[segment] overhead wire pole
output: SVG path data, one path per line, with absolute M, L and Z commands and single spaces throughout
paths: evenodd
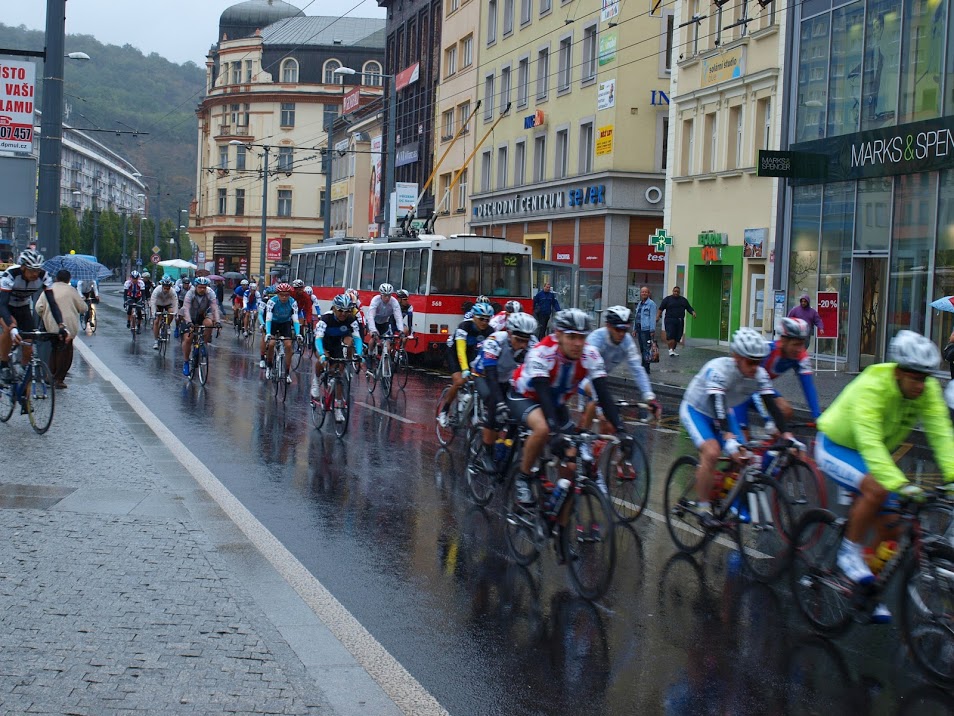
M 40 246 L 47 256 L 60 255 L 59 197 L 62 151 L 63 94 L 65 62 L 65 0 L 47 0 L 43 94 L 39 163 L 39 176 L 37 204 L 37 224 Z

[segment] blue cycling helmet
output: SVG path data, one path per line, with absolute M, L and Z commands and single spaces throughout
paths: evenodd
M 344 311 L 349 311 L 352 306 L 352 301 L 350 297 L 345 294 L 336 295 L 332 302 L 332 308 Z
M 197 277 L 193 283 L 197 286 L 211 286 L 212 282 L 208 277 Z
M 481 302 L 474 304 L 471 311 L 474 317 L 480 317 L 489 318 L 494 315 L 494 308 L 488 303 Z
M 265 290 L 265 294 L 268 295 L 276 295 L 277 293 L 277 287 L 274 285 L 269 285 Z

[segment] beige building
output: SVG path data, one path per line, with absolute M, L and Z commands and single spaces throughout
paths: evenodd
M 196 198 L 191 211 L 191 236 L 215 270 L 259 274 L 262 264 L 267 268 L 289 259 L 291 249 L 323 240 L 325 179 L 321 148 L 327 141 L 325 127 L 339 115 L 346 92 L 359 85 L 362 95 L 379 96 L 382 92 L 384 20 L 361 18 L 309 17 L 290 4 L 275 0 L 247 0 L 224 11 L 220 19 L 219 41 L 210 52 L 207 62 L 208 94 L 198 108 L 199 134 Z M 261 234 L 263 204 L 267 204 L 266 261 L 262 263 Z M 267 197 L 263 197 L 262 171 L 266 163 L 269 171 Z M 343 75 L 335 71 L 342 68 L 365 74 Z
M 649 235 L 661 228 L 665 193 L 666 93 L 669 87 L 668 16 L 646 14 L 646 3 L 562 3 L 557 0 L 488 0 L 480 3 L 478 93 L 482 103 L 472 130 L 478 142 L 492 129 L 477 153 L 471 172 L 470 230 L 532 245 L 536 260 L 535 285 L 550 281 L 564 305 L 577 305 L 597 316 L 608 305 L 634 302 L 640 284 L 663 287 L 663 262 L 649 250 Z
M 380 227 L 374 218 L 381 213 L 382 114 L 380 101 L 359 112 L 359 117 L 349 123 L 344 117 L 336 121 L 333 137 L 335 144 L 333 159 L 331 195 L 331 237 L 336 238 L 352 237 L 375 238 Z
M 779 148 L 781 95 L 785 52 L 785 13 L 773 2 L 762 8 L 758 2 L 729 3 L 721 6 L 701 0 L 680 0 L 674 4 L 676 35 L 673 46 L 677 48 L 670 91 L 670 174 L 667 183 L 666 228 L 673 238 L 667 257 L 667 286 L 680 285 L 699 317 L 687 322 L 687 336 L 726 342 L 740 325 L 752 326 L 771 334 L 773 325 L 772 302 L 778 180 L 756 176 L 758 150 Z
M 435 198 L 436 214 L 435 232 L 444 235 L 467 232 L 471 205 L 469 177 L 473 174 L 473 168 L 464 166 L 476 143 L 478 122 L 469 119 L 478 101 L 479 33 L 482 3 L 478 0 L 445 0 L 444 17 L 442 28 L 441 81 L 436 90 L 435 135 L 435 165 L 444 158 L 437 170 Z M 457 183 L 452 187 L 453 179 L 462 168 Z

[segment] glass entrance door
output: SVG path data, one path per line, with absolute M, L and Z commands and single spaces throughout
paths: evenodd
M 750 319 L 748 325 L 760 331 L 763 330 L 763 322 L 765 306 L 765 274 L 753 274 L 751 277 L 749 302 L 750 312 Z
M 884 316 L 887 293 L 886 279 L 888 262 L 886 258 L 865 258 L 855 264 L 860 264 L 862 287 L 859 334 L 860 369 L 884 359 Z

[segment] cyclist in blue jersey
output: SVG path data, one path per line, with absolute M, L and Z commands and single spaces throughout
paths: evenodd
M 241 312 L 243 308 L 243 300 L 250 282 L 244 279 L 234 287 L 231 298 L 233 309 L 233 314 L 237 314 Z
M 294 351 L 292 347 L 292 339 L 301 340 L 297 302 L 291 297 L 292 286 L 287 283 L 280 283 L 277 287 L 278 296 L 268 301 L 265 311 L 265 336 L 274 336 L 284 341 L 285 346 L 286 382 L 291 384 L 291 362 Z M 270 379 L 274 353 L 274 342 L 268 341 L 266 348 L 267 361 L 266 374 L 266 379 Z
M 250 335 L 253 328 L 254 318 L 258 312 L 258 309 L 261 302 L 261 296 L 258 291 L 256 283 L 250 283 L 246 289 L 242 298 L 242 303 L 240 309 L 242 313 L 242 330 L 246 336 Z
M 256 326 L 261 335 L 260 338 L 260 360 L 259 367 L 263 369 L 267 367 L 266 354 L 265 312 L 265 310 L 270 300 L 277 295 L 276 287 L 274 285 L 264 288 L 263 297 L 258 303 L 257 314 L 257 322 Z

